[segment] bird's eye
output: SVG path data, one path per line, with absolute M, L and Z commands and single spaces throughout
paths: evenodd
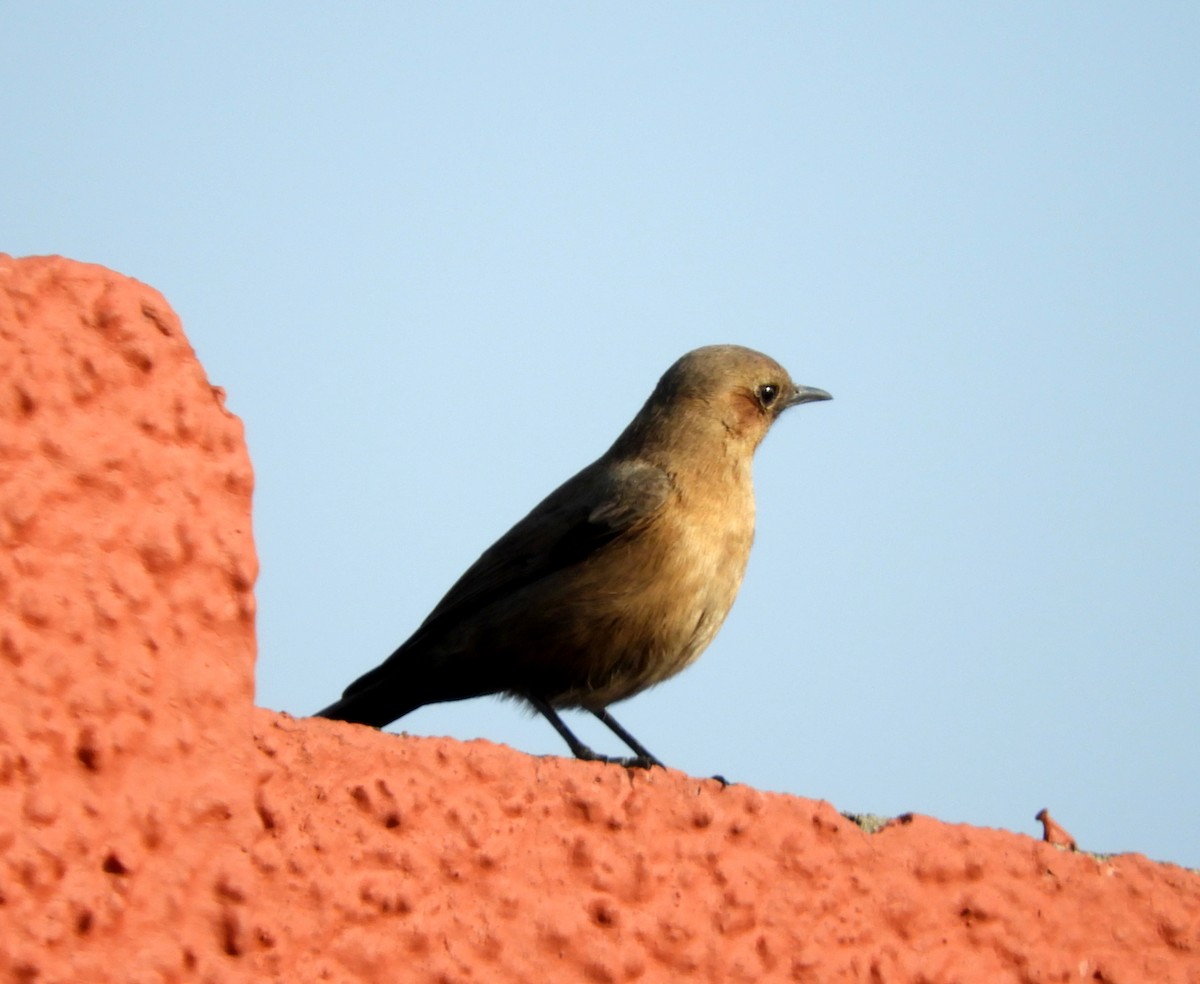
M 757 396 L 760 403 L 764 408 L 768 408 L 774 404 L 779 394 L 779 387 L 773 384 L 763 384 L 758 387 Z

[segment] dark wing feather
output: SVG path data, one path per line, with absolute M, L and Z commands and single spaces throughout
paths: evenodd
M 436 640 L 444 630 L 474 616 L 482 609 L 534 583 L 583 561 L 611 542 L 638 529 L 665 504 L 672 484 L 666 472 L 652 464 L 635 461 L 609 463 L 603 461 L 595 463 L 560 486 L 478 558 L 451 588 L 416 631 L 387 661 L 352 683 L 343 694 L 346 698 L 366 689 L 388 673 L 393 660 L 403 660 L 410 652 Z

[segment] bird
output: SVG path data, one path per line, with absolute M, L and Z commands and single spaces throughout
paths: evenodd
M 699 658 L 726 619 L 742 582 L 754 536 L 755 506 L 751 469 L 753 454 L 778 416 L 792 406 L 833 399 L 824 389 L 796 384 L 778 361 L 739 345 L 710 345 L 686 353 L 667 369 L 638 413 L 606 452 L 550 493 L 471 565 L 412 634 L 386 660 L 351 683 L 341 698 L 313 716 L 382 728 L 423 705 L 495 694 L 518 699 L 546 718 L 578 759 L 645 768 L 664 764 L 615 720 L 607 708 L 674 676 Z M 634 754 L 608 757 L 593 750 L 569 729 L 557 711 L 582 708 L 603 722 Z

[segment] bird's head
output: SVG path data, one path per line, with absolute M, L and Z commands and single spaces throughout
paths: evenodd
M 715 345 L 696 349 L 684 355 L 668 369 L 635 422 L 654 423 L 654 430 L 664 428 L 674 442 L 692 437 L 705 441 L 716 436 L 752 451 L 761 441 L 772 424 L 787 408 L 804 403 L 832 399 L 830 394 L 819 388 L 797 385 L 781 365 L 762 353 L 737 345 Z

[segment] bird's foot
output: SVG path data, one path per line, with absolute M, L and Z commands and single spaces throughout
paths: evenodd
M 655 766 L 666 768 L 657 758 L 648 755 L 622 756 L 609 756 L 597 752 L 580 742 L 579 746 L 572 749 L 576 757 L 581 760 L 620 765 L 626 768 L 633 768 L 648 769 Z
M 649 769 L 653 767 L 666 768 L 664 764 L 652 755 L 639 755 L 641 754 L 630 757 L 618 758 L 614 758 L 614 761 L 618 762 L 626 768 L 632 768 Z

